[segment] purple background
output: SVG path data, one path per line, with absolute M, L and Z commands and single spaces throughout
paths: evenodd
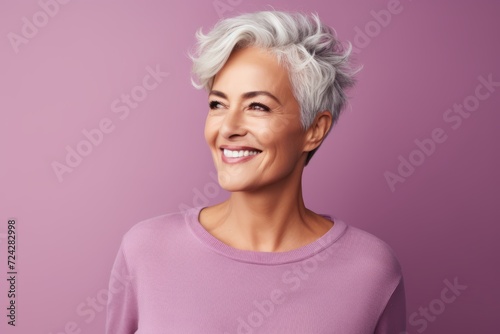
M 389 1 L 276 1 L 224 0 L 212 1 L 75 1 L 61 5 L 45 23 L 38 1 L 0 2 L 0 102 L 0 224 L 1 333 L 62 333 L 66 324 L 74 321 L 83 333 L 103 333 L 106 314 L 98 300 L 94 319 L 77 314 L 77 309 L 107 288 L 110 271 L 122 234 L 139 221 L 189 206 L 220 202 L 228 194 L 214 184 L 214 166 L 203 136 L 204 119 L 208 110 L 206 94 L 189 85 L 190 62 L 186 52 L 195 44 L 194 31 L 201 26 L 206 31 L 220 18 L 243 12 L 270 9 L 315 12 L 328 24 L 334 27 L 342 40 L 351 40 L 358 49 L 357 62 L 365 65 L 356 88 L 350 92 L 350 106 L 304 172 L 304 197 L 307 207 L 319 213 L 330 213 L 383 239 L 393 247 L 403 267 L 406 285 L 408 317 L 412 314 L 421 322 L 408 324 L 408 333 L 491 333 L 500 331 L 497 319 L 500 308 L 498 227 L 499 219 L 499 86 L 483 100 L 473 98 L 481 77 L 500 81 L 498 33 L 500 4 L 495 1 L 402 1 L 388 24 L 378 24 L 371 11 L 387 10 Z M 16 329 L 6 325 L 6 233 L 8 217 L 18 219 L 18 304 Z M 94 129 L 107 117 L 114 127 L 71 172 L 63 174 L 61 183 L 52 167 L 53 162 L 65 163 L 66 145 L 74 149 L 86 138 L 81 131 Z M 418 159 L 416 140 L 430 138 L 435 128 L 441 128 L 446 138 L 392 191 L 383 175 L 387 171 L 397 173 L 400 157 Z M 112 102 L 141 85 L 148 66 L 170 74 L 127 115 L 112 112 Z M 10 32 L 22 36 L 23 16 L 32 23 L 34 14 L 41 28 L 15 51 L 8 38 Z M 443 117 L 451 107 L 466 102 L 473 112 L 455 130 Z M 452 302 L 439 311 L 441 290 L 456 278 L 466 289 Z M 440 313 L 423 329 L 419 308 L 431 306 Z M 216 3 L 227 3 L 226 12 L 216 11 Z M 369 33 L 363 40 L 360 31 Z

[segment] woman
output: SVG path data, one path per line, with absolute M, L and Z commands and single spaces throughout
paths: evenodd
M 336 39 L 332 29 L 322 24 L 317 16 L 270 11 L 247 14 L 221 21 L 206 36 L 199 30 L 197 54 L 193 57 L 193 71 L 200 81 L 194 86 L 207 88 L 209 110 L 205 127 L 205 137 L 212 154 L 221 187 L 230 192 L 229 200 L 210 207 L 198 207 L 149 219 L 135 225 L 124 235 L 114 266 L 107 312 L 106 332 L 110 334 L 135 333 L 151 334 L 160 333 L 342 333 L 399 333 L 405 330 L 405 297 L 401 268 L 390 247 L 378 238 L 327 215 L 317 214 L 305 207 L 302 196 L 301 178 L 303 170 L 332 128 L 346 102 L 345 90 L 353 85 L 354 79 L 348 63 L 350 48 L 344 50 Z M 122 289 L 117 289 L 115 276 L 128 277 Z

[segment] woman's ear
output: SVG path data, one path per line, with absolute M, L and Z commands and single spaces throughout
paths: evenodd
M 332 124 L 332 116 L 330 111 L 326 110 L 317 114 L 314 121 L 307 131 L 305 139 L 304 151 L 308 152 L 313 150 L 319 147 L 321 143 L 327 134 Z

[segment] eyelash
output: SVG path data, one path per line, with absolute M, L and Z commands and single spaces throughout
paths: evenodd
M 262 111 L 269 112 L 270 110 L 270 108 L 263 104 L 258 102 L 251 102 L 249 106 L 257 106 L 263 109 Z
M 209 108 L 213 110 L 214 109 L 218 109 L 216 108 L 217 104 L 222 104 L 219 101 L 213 100 L 214 101 L 210 101 L 209 104 Z
M 249 104 L 249 108 L 250 107 L 254 106 L 262 108 L 264 110 L 258 110 L 261 111 L 269 112 L 270 108 L 263 104 L 258 102 L 252 102 Z M 217 105 L 219 104 L 221 105 L 223 104 L 219 101 L 215 100 L 209 102 L 209 108 L 213 110 L 213 109 L 217 109 Z

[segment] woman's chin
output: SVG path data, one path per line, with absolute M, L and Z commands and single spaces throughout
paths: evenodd
M 226 178 L 226 179 L 219 177 L 219 186 L 223 189 L 229 192 L 249 192 L 254 191 L 260 188 L 262 186 L 259 184 L 257 184 L 256 180 L 252 180 L 248 177 L 242 178 L 235 178 L 237 177 L 230 178 Z
M 225 190 L 229 192 L 240 192 L 249 190 L 252 187 L 248 187 L 248 185 L 243 182 L 236 182 L 232 181 L 234 182 L 219 182 L 220 187 Z

